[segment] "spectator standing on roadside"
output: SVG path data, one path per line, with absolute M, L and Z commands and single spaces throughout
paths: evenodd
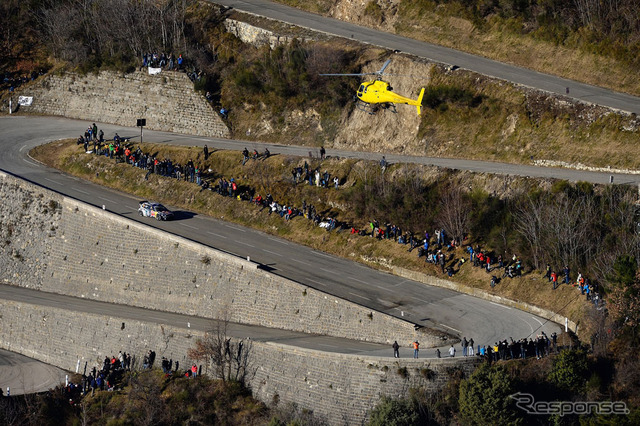
M 550 264 L 547 264 L 546 269 L 545 276 L 548 280 L 550 282 L 552 281 L 551 276 L 551 272 L 552 272 Z
M 205 144 L 203 149 L 204 159 L 205 161 L 208 160 L 209 154 L 208 146 Z
M 399 344 L 395 340 L 393 344 L 392 347 L 394 352 L 394 356 L 395 358 L 399 358 Z
M 453 343 L 449 349 L 449 353 L 450 357 L 455 357 L 455 353 L 456 351 L 453 345 Z
M 419 349 L 419 342 L 417 340 L 413 343 L 414 353 L 414 358 L 417 359 L 418 359 Z

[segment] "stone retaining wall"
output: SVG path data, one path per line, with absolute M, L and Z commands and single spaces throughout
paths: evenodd
M 110 71 L 100 71 L 99 73 L 82 75 L 75 73 L 49 74 L 16 89 L 13 97 L 14 103 L 20 95 L 33 97 L 32 106 L 21 106 L 19 111 L 48 115 L 61 116 L 89 121 L 87 127 L 94 122 L 110 123 L 130 127 L 136 125 L 136 119 L 145 117 L 147 128 L 155 130 L 210 137 L 229 137 L 229 130 L 213 108 L 200 93 L 195 92 L 193 84 L 185 73 L 164 71 L 155 75 L 150 75 L 144 71 L 138 71 L 127 74 Z M 109 138 L 113 135 L 104 135 Z
M 469 358 L 419 360 L 370 357 L 329 353 L 300 349 L 273 343 L 251 342 L 249 364 L 251 372 L 248 384 L 256 397 L 268 404 L 277 399 L 282 403 L 294 402 L 302 408 L 312 410 L 316 416 L 326 419 L 329 424 L 362 424 L 366 418 L 367 412 L 374 407 L 383 395 L 394 397 L 406 396 L 410 387 L 420 386 L 429 391 L 437 390 L 446 383 L 450 369 L 463 369 L 468 375 L 475 367 L 478 360 Z M 158 362 L 164 355 L 185 367 L 193 362 L 186 357 L 187 351 L 201 334 L 193 330 L 141 322 L 109 316 L 89 314 L 17 302 L 0 300 L 0 348 L 17 352 L 74 372 L 79 360 L 82 369 L 86 361 L 89 370 L 94 365 L 100 366 L 105 356 L 112 356 L 120 350 L 141 357 L 150 349 L 156 350 Z
M 288 44 L 293 41 L 296 37 L 279 35 L 270 30 L 255 26 L 245 22 L 229 18 L 224 21 L 224 25 L 227 31 L 240 39 L 244 43 L 253 45 L 257 47 L 268 45 L 273 49 L 278 46 Z M 315 40 L 312 37 L 302 37 L 301 40 L 306 42 Z

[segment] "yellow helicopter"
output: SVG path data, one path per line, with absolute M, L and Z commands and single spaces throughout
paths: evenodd
M 343 74 L 319 74 L 323 76 L 356 76 L 377 75 L 376 79 L 372 81 L 368 81 L 361 83 L 356 95 L 357 105 L 358 108 L 371 114 L 375 114 L 379 107 L 389 110 L 396 113 L 395 104 L 404 104 L 416 106 L 418 115 L 420 115 L 423 96 L 425 89 L 421 89 L 418 99 L 414 100 L 400 95 L 393 92 L 393 89 L 389 83 L 381 80 L 385 70 L 392 60 L 388 59 L 379 71 L 367 73 Z

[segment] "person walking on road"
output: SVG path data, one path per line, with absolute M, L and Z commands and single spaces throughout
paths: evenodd
M 394 356 L 395 358 L 399 358 L 399 344 L 395 340 L 393 344 L 392 347 L 394 352 Z
M 455 357 L 455 353 L 456 351 L 453 345 L 454 344 L 452 344 L 449 350 L 449 353 L 450 357 Z

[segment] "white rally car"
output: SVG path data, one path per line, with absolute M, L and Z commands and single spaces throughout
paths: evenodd
M 161 204 L 160 203 L 145 201 L 140 201 L 138 212 L 140 216 L 147 217 L 155 218 L 158 220 L 169 220 L 174 217 L 173 213 Z

